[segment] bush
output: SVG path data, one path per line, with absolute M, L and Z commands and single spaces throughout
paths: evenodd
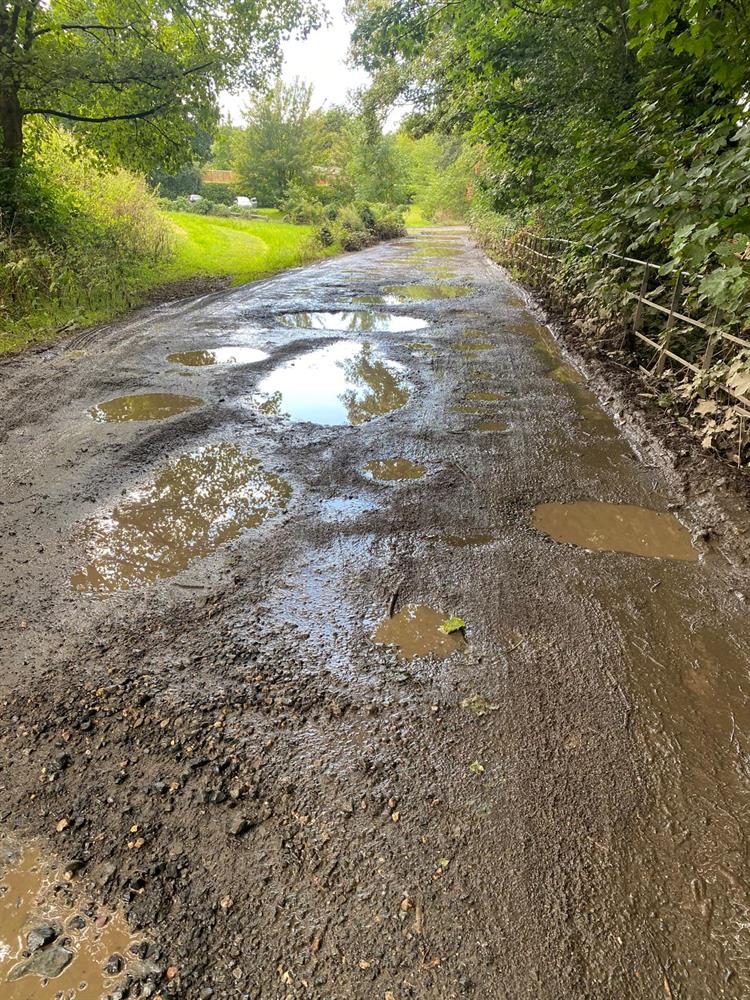
M 327 246 L 337 242 L 344 250 L 351 251 L 363 249 L 380 241 L 397 238 L 407 233 L 401 213 L 388 205 L 351 204 L 338 207 L 334 217 L 328 222 L 318 228 L 317 237 L 322 246 Z M 330 218 L 328 210 L 325 217 Z M 327 243 L 323 240 L 332 241 Z
M 137 301 L 147 271 L 170 257 L 172 249 L 172 231 L 159 212 L 158 203 L 144 181 L 123 170 L 105 172 L 100 161 L 82 149 L 66 131 L 46 124 L 36 129 L 23 172 L 19 178 L 18 210 L 11 226 L 0 221 L 0 328 L 11 329 L 17 322 L 39 324 L 64 319 L 71 323 L 100 308 L 127 306 Z
M 298 184 L 293 182 L 289 186 L 279 207 L 285 221 L 297 224 L 315 225 L 321 222 L 325 216 L 324 206 L 318 200 L 311 198 L 305 188 Z

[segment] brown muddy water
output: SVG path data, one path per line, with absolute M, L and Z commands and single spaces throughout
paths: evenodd
M 411 332 L 428 327 L 427 321 L 414 317 L 364 310 L 357 311 L 327 311 L 290 313 L 278 317 L 280 324 L 295 329 L 328 331 L 333 332 L 383 332 L 394 333 Z
M 166 358 L 170 362 L 185 365 L 191 367 L 203 367 L 215 365 L 228 365 L 253 364 L 266 360 L 269 356 L 266 352 L 250 347 L 234 346 L 172 353 Z
M 174 576 L 196 559 L 208 556 L 222 545 L 285 509 L 291 494 L 289 485 L 278 476 L 264 471 L 259 462 L 229 442 L 211 445 L 181 456 L 158 472 L 153 482 L 132 491 L 121 503 L 110 511 L 85 523 L 81 532 L 90 561 L 71 576 L 71 587 L 80 592 L 116 591 Z
M 122 978 L 116 961 L 107 974 L 105 968 L 113 956 L 119 956 L 125 966 L 132 957 L 128 949 L 136 940 L 121 914 L 101 910 L 84 912 L 74 907 L 70 890 L 58 872 L 43 863 L 33 846 L 22 851 L 4 841 L 0 846 L 0 997 L 4 1000 L 84 1000 L 97 1000 L 113 990 Z M 40 947 L 41 941 L 54 938 Z
M 146 393 L 122 396 L 96 405 L 87 412 L 96 421 L 101 423 L 158 420 L 164 419 L 204 404 L 202 399 L 169 393 Z
M 621 552 L 661 559 L 696 561 L 700 556 L 692 544 L 690 534 L 671 513 L 656 511 L 628 504 L 618 504 L 593 501 L 582 501 L 574 503 L 548 503 L 540 505 L 534 510 L 533 523 L 535 527 L 555 540 L 589 549 Z
M 365 474 L 370 478 L 381 481 L 389 481 L 412 480 L 422 478 L 427 472 L 426 467 L 415 463 L 406 458 L 391 458 L 393 459 L 375 460 L 368 463 L 364 466 Z
M 409 391 L 402 377 L 403 365 L 383 359 L 369 344 L 342 340 L 300 356 L 279 366 L 259 383 L 255 404 L 265 414 L 289 417 L 293 422 L 308 422 L 324 425 L 361 424 L 402 407 L 409 400 Z
M 466 641 L 461 631 L 447 634 L 440 629 L 449 616 L 428 606 L 408 604 L 392 617 L 386 619 L 380 623 L 373 634 L 373 641 L 379 644 L 398 646 L 400 658 L 409 661 L 418 657 L 433 656 L 443 659 L 466 647 Z

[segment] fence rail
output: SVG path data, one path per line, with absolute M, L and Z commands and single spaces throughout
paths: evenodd
M 576 244 L 566 239 L 521 233 L 509 229 L 500 233 L 500 240 L 507 260 L 521 265 L 534 282 L 555 282 L 560 276 L 567 255 L 574 247 L 596 253 L 615 262 L 614 268 L 627 267 L 639 291 L 625 290 L 626 299 L 635 304 L 632 319 L 625 324 L 626 331 L 623 343 L 631 336 L 654 352 L 651 361 L 653 374 L 661 375 L 669 361 L 696 375 L 708 373 L 718 350 L 725 344 L 750 350 L 750 341 L 731 333 L 719 324 L 719 314 L 716 310 L 709 319 L 701 319 L 690 315 L 679 306 L 691 281 L 698 277 L 681 271 L 674 274 L 674 284 L 668 305 L 655 300 L 655 290 L 649 290 L 653 279 L 657 279 L 661 271 L 660 266 L 652 262 L 600 250 L 588 244 Z M 687 359 L 672 348 L 680 327 L 697 331 L 707 339 L 700 358 Z M 716 381 L 716 388 L 733 398 L 740 416 L 750 419 L 750 398 L 738 392 L 724 381 Z M 667 316 L 663 328 L 655 331 L 649 328 L 650 313 L 652 327 L 657 316 Z

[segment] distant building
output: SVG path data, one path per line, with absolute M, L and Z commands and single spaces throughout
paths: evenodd
M 201 179 L 204 184 L 227 184 L 229 185 L 237 183 L 240 179 L 239 174 L 233 170 L 206 169 L 201 171 Z

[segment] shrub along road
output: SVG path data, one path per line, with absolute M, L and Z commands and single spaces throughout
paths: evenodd
M 128 954 L 123 975 L 158 982 L 163 996 L 395 1000 L 473 996 L 490 999 L 747 997 L 750 985 L 747 939 L 748 675 L 747 579 L 732 518 L 675 472 L 668 451 L 613 421 L 508 280 L 460 233 L 439 232 L 327 261 L 256 284 L 161 309 L 5 365 L 3 376 L 3 657 L 0 809 L 8 836 L 73 866 L 72 900 L 122 908 L 155 944 L 138 966 Z

